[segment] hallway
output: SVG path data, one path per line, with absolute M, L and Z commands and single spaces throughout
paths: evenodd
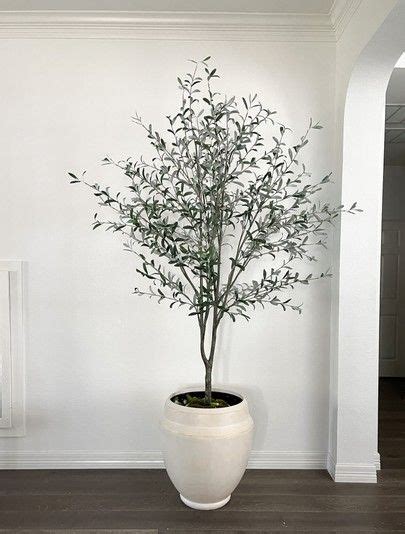
M 402 475 L 405 480 L 405 378 L 380 378 L 379 413 L 379 450 L 381 458 L 381 466 L 383 470 L 403 470 Z M 402 473 L 398 471 L 398 477 Z

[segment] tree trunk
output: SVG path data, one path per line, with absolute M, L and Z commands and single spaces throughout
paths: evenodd
M 206 370 L 205 375 L 205 402 L 209 405 L 211 404 L 212 400 L 212 363 L 208 363 L 204 365 Z

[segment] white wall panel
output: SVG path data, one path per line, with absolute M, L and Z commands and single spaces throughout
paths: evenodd
M 25 429 L 24 396 L 24 336 L 23 313 L 23 263 L 18 261 L 8 261 L 0 260 L 0 393 L 1 412 L 0 417 L 0 437 L 12 437 L 23 436 Z

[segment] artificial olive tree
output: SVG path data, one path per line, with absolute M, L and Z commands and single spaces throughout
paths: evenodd
M 211 69 L 208 58 L 194 63 L 193 71 L 178 79 L 182 101 L 176 114 L 167 116 L 169 126 L 164 137 L 137 115 L 133 121 L 144 129 L 155 153 L 151 161 L 129 158 L 123 161 L 115 161 L 109 157 L 102 162 L 117 166 L 129 180 L 128 193 L 116 193 L 96 183 L 88 183 L 84 177 L 69 172 L 72 184 L 82 182 L 92 189 L 101 206 L 107 206 L 116 216 L 107 221 L 95 213 L 93 227 L 102 227 L 125 235 L 125 249 L 136 255 L 138 273 L 149 282 L 149 288 L 135 289 L 135 293 L 168 302 L 170 307 L 181 306 L 198 321 L 200 335 L 200 353 L 205 369 L 205 406 L 217 406 L 212 396 L 212 374 L 219 326 L 224 317 L 249 319 L 251 310 L 256 306 L 269 304 L 301 312 L 301 306 L 282 296 L 284 291 L 329 274 L 301 275 L 298 268 L 315 260 L 314 247 L 326 247 L 326 226 L 343 211 L 343 206 L 332 207 L 328 204 L 315 202 L 316 195 L 330 180 L 330 174 L 313 183 L 304 165 L 299 162 L 300 153 L 307 143 L 310 131 L 322 128 L 311 121 L 306 132 L 296 144 L 288 144 L 289 130 L 275 120 L 275 114 L 260 103 L 256 95 L 238 100 L 234 97 L 227 97 L 213 90 L 213 80 L 218 77 L 215 69 Z M 247 279 L 248 267 L 255 262 L 261 262 L 260 275 L 255 279 Z M 268 146 L 263 139 L 270 131 L 272 140 Z M 347 212 L 358 211 L 355 203 Z

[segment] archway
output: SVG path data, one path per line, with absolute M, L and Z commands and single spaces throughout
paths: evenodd
M 378 431 L 378 365 L 380 257 L 384 138 L 385 96 L 387 85 L 394 66 L 405 49 L 405 0 L 398 0 L 357 59 L 348 84 L 344 115 L 343 132 L 342 199 L 345 204 L 357 200 L 364 211 L 359 217 L 343 217 L 340 228 L 340 241 L 335 261 L 336 282 L 332 314 L 332 343 L 331 418 L 328 469 L 336 482 L 375 482 L 378 463 L 377 443 Z

